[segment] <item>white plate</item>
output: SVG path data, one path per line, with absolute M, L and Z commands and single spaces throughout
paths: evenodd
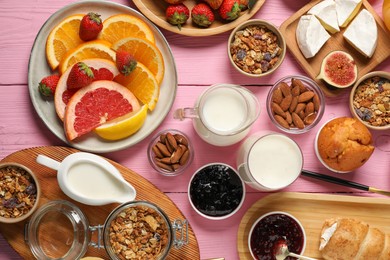
M 88 0 L 71 4 L 66 6 L 55 13 L 47 20 L 38 33 L 31 51 L 28 72 L 28 83 L 31 100 L 35 109 L 39 116 L 50 130 L 59 138 L 71 146 L 80 150 L 98 153 L 102 153 L 121 150 L 136 144 L 151 134 L 162 122 L 170 110 L 176 97 L 177 85 L 177 74 L 175 62 L 170 48 L 167 41 L 159 29 L 140 13 L 129 7 L 119 4 L 111 2 Z M 71 142 L 67 140 L 64 133 L 62 121 L 57 117 L 54 106 L 54 101 L 43 97 L 38 90 L 38 84 L 42 78 L 53 73 L 48 65 L 46 60 L 45 49 L 46 40 L 50 32 L 61 20 L 70 15 L 80 13 L 87 13 L 91 11 L 99 13 L 103 20 L 114 14 L 124 13 L 133 15 L 140 18 L 148 24 L 152 30 L 155 36 L 156 44 L 162 53 L 165 65 L 165 75 L 161 85 L 159 100 L 153 112 L 149 112 L 145 122 L 141 129 L 136 133 L 129 137 L 118 141 L 107 141 L 98 137 L 96 134 L 92 133 L 86 135 Z

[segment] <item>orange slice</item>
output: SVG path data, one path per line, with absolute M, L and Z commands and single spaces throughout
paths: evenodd
M 64 119 L 65 109 L 68 102 L 72 96 L 77 90 L 67 90 L 67 80 L 72 67 L 69 67 L 61 76 L 58 83 L 54 96 L 54 103 L 56 112 L 59 118 L 62 120 Z M 119 73 L 115 63 L 110 60 L 103 59 L 97 58 L 82 60 L 87 65 L 96 69 L 105 68 L 109 69 L 113 73 L 114 77 Z
M 159 85 L 154 76 L 147 67 L 142 64 L 143 63 L 138 62 L 136 68 L 127 76 L 122 74 L 118 74 L 113 80 L 128 88 L 142 103 L 147 105 L 150 111 L 153 111 L 155 107 L 159 97 L 159 89 L 160 91 Z
M 50 32 L 46 42 L 46 57 L 50 67 L 53 71 L 56 69 L 61 61 L 68 51 L 76 47 L 83 42 L 79 37 L 79 29 L 80 23 L 84 15 L 82 14 L 76 14 L 68 17 L 63 20 L 56 26 Z
M 163 79 L 165 70 L 163 57 L 159 49 L 153 44 L 145 40 L 137 38 L 129 37 L 130 38 L 125 38 L 113 44 L 112 48 L 116 51 L 122 49 L 128 52 L 134 56 L 136 60 L 144 65 L 154 74 L 158 84 L 162 84 L 161 83 Z
M 90 132 L 99 126 L 133 111 L 137 111 L 140 109 L 140 105 L 137 99 L 130 90 L 113 81 L 104 80 L 100 80 L 94 82 L 86 87 L 80 89 L 74 94 L 67 105 L 64 120 L 64 126 L 66 137 L 72 141 L 74 139 Z
M 100 58 L 110 60 L 115 62 L 116 53 L 110 48 L 111 44 L 109 42 L 101 40 L 96 40 L 92 41 L 89 41 L 79 45 L 79 46 L 69 51 L 60 63 L 59 68 L 60 73 L 63 74 L 67 68 L 82 60 L 94 58 Z
M 112 44 L 124 38 L 131 37 L 135 37 L 147 40 L 154 44 L 155 42 L 154 34 L 148 24 L 147 24 L 141 19 L 131 15 L 125 14 L 118 14 L 107 18 L 103 22 L 103 28 L 98 37 L 100 39 L 106 40 Z

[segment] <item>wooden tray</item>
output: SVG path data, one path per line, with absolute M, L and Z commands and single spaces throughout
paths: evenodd
M 141 12 L 148 18 L 156 24 L 161 27 L 169 31 L 180 34 L 190 36 L 206 36 L 213 35 L 225 32 L 230 30 L 236 27 L 241 23 L 247 20 L 253 16 L 260 8 L 264 4 L 265 0 L 258 0 L 252 9 L 243 11 L 237 19 L 231 22 L 223 21 L 215 11 L 215 20 L 212 25 L 208 28 L 203 28 L 199 27 L 192 23 L 191 16 L 188 20 L 182 27 L 180 31 L 177 26 L 169 24 L 166 19 L 165 12 L 168 5 L 164 0 L 133 0 L 134 3 Z M 197 2 L 193 0 L 187 0 L 183 2 L 190 10 Z
M 96 207 L 85 205 L 72 200 L 63 193 L 58 186 L 55 171 L 37 163 L 36 158 L 38 154 L 43 154 L 61 162 L 67 155 L 79 151 L 75 149 L 63 147 L 38 147 L 19 151 L 4 158 L 1 162 L 15 162 L 23 164 L 35 172 L 40 182 L 42 193 L 40 205 L 46 204 L 48 201 L 62 199 L 70 201 L 77 205 L 82 210 L 89 220 L 91 225 L 104 224 L 105 219 L 109 214 L 118 204 L 112 204 Z M 133 185 L 137 191 L 136 199 L 149 201 L 156 204 L 168 215 L 171 220 L 177 219 L 185 219 L 185 217 L 168 196 L 163 193 L 147 180 L 141 176 L 129 169 L 124 167 L 119 164 L 107 159 L 111 163 L 122 173 L 123 177 Z M 25 259 L 34 259 L 29 247 L 24 241 L 24 226 L 25 222 L 14 224 L 0 224 L 0 231 L 13 248 Z M 190 225 L 189 226 L 189 244 L 179 249 L 172 248 L 167 259 L 199 259 L 200 257 L 198 242 Z M 103 248 L 99 250 L 91 247 L 87 251 L 86 256 L 97 256 L 108 259 L 108 256 Z
M 320 254 L 318 250 L 320 242 L 320 231 L 325 219 L 335 217 L 350 217 L 359 219 L 366 222 L 372 226 L 380 229 L 384 232 L 390 233 L 390 199 L 376 198 L 318 194 L 282 192 L 270 195 L 256 202 L 250 207 L 241 220 L 238 231 L 237 242 L 238 252 L 240 259 L 252 259 L 248 247 L 248 237 L 250 229 L 254 222 L 263 214 L 273 211 L 283 211 L 291 214 L 301 221 L 306 233 L 307 239 L 306 247 L 304 255 L 316 258 L 321 258 Z
M 296 30 L 299 20 L 302 15 L 306 14 L 309 9 L 322 0 L 313 0 L 285 21 L 280 27 L 281 33 L 285 38 L 287 46 L 304 70 L 320 85 L 326 96 L 334 96 L 342 92 L 342 89 L 336 89 L 332 87 L 327 87 L 322 80 L 317 80 L 316 78 L 320 71 L 321 64 L 325 56 L 330 52 L 334 50 L 343 50 L 351 54 L 355 60 L 358 67 L 358 78 L 369 72 L 373 69 L 390 55 L 390 35 L 381 19 L 367 0 L 363 0 L 362 8 L 367 9 L 373 16 L 377 22 L 378 34 L 378 43 L 374 54 L 370 59 L 366 58 L 352 47 L 345 39 L 343 39 L 344 28 L 334 34 L 330 38 L 313 58 L 307 59 L 304 57 L 299 48 L 296 41 Z

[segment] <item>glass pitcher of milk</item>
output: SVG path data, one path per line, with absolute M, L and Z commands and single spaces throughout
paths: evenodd
M 260 105 L 256 96 L 250 91 L 240 86 L 231 84 L 218 84 L 212 86 L 207 89 L 200 95 L 195 103 L 194 107 L 189 107 L 177 109 L 174 114 L 175 119 L 183 120 L 187 118 L 193 119 L 193 124 L 196 131 L 203 140 L 213 145 L 220 146 L 226 146 L 231 145 L 240 141 L 249 133 L 251 127 L 260 115 Z

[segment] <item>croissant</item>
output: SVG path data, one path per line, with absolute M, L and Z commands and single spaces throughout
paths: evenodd
M 379 260 L 390 260 L 390 234 L 386 234 L 376 228 L 371 227 L 365 222 L 350 218 L 327 219 L 322 227 L 321 236 L 320 247 L 319 249 L 324 259 L 329 260 L 368 260 L 372 259 Z

